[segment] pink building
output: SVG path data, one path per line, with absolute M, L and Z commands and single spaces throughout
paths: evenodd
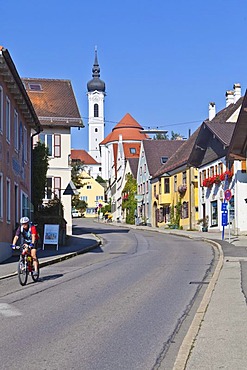
M 8 50 L 0 46 L 0 262 L 11 256 L 12 252 L 10 248 L 14 230 L 21 216 L 31 216 L 31 149 L 33 136 L 41 131 L 40 123 L 29 98 Z

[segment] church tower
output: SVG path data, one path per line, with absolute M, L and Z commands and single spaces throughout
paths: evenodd
M 97 53 L 97 49 L 95 49 L 95 57 L 93 66 L 92 71 L 92 79 L 87 83 L 88 107 L 88 133 L 89 137 L 88 142 L 88 152 L 97 162 L 101 162 L 100 150 L 99 146 L 100 142 L 104 140 L 104 99 L 106 94 L 105 91 L 105 84 L 100 78 L 100 68 L 98 62 Z

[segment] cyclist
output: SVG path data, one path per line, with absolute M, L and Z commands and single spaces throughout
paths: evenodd
M 38 266 L 36 250 L 37 250 L 37 235 L 38 237 L 37 231 L 35 226 L 31 224 L 28 217 L 22 217 L 20 220 L 20 225 L 17 229 L 11 246 L 13 250 L 14 249 L 18 240 L 20 236 L 22 236 L 24 240 L 24 244 L 27 244 L 31 250 L 31 255 L 33 259 L 34 270 L 34 275 L 38 275 Z

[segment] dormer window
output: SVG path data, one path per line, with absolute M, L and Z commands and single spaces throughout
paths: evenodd
M 136 148 L 130 148 L 130 153 L 132 154 L 136 154 Z
M 29 83 L 28 86 L 30 91 L 42 91 L 42 89 L 41 84 L 35 83 Z
M 168 158 L 168 157 L 163 156 L 162 158 L 161 156 L 161 164 L 165 164 L 167 162 Z

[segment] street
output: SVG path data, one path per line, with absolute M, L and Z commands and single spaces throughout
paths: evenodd
M 171 369 L 181 342 L 188 326 L 193 318 L 193 308 L 198 304 L 210 278 L 215 261 L 214 249 L 210 245 L 199 240 L 194 240 L 147 231 L 131 230 L 106 224 L 99 224 L 83 219 L 76 219 L 74 223 L 74 233 L 92 232 L 100 236 L 103 241 L 102 246 L 89 253 L 49 266 L 42 268 L 40 282 L 35 284 L 29 278 L 27 287 L 21 287 L 15 277 L 1 281 L 0 298 L 1 344 L 0 350 L 1 362 L 1 369 L 53 369 L 114 370 L 118 369 L 135 370 L 144 370 L 159 369 L 161 364 L 164 369 Z M 187 315 L 192 306 L 191 315 Z

